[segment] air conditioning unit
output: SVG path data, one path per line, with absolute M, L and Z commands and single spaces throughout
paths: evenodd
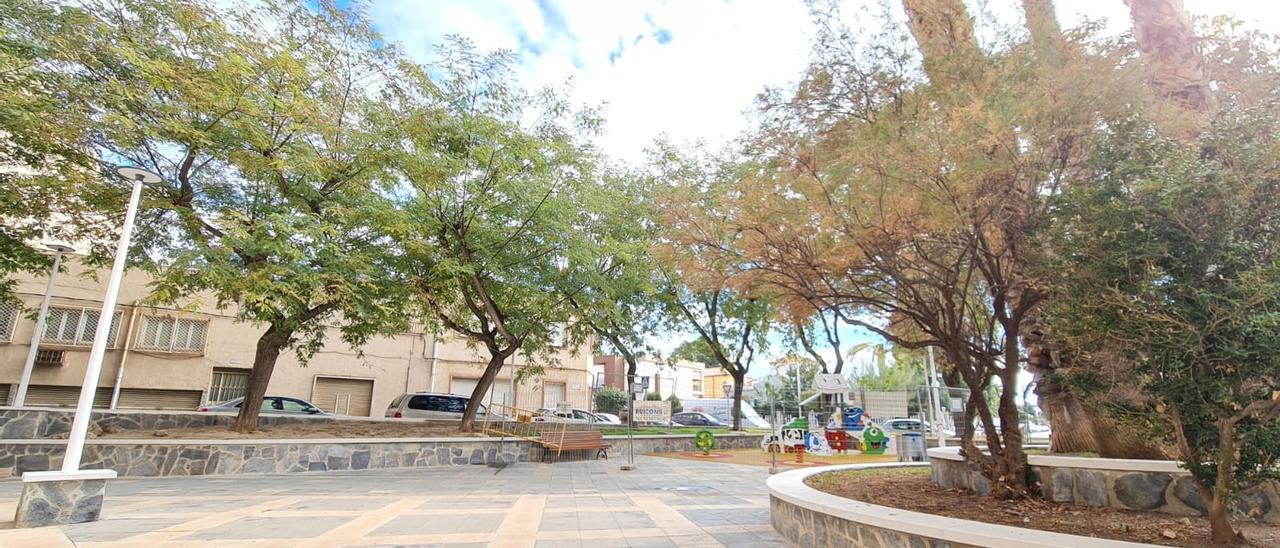
M 39 349 L 34 364 L 38 366 L 56 367 L 65 365 L 65 352 L 62 350 L 53 350 Z

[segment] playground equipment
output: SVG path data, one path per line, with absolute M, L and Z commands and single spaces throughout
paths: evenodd
M 776 463 L 776 455 L 794 454 L 796 460 L 787 464 L 804 464 L 805 453 L 826 456 L 852 452 L 868 455 L 895 455 L 894 438 L 882 428 L 862 405 L 854 405 L 849 380 L 838 374 L 818 374 L 813 381 L 818 393 L 801 403 L 802 416 L 782 425 L 775 412 L 774 430 L 761 440 L 761 449 L 774 455 Z M 806 405 L 814 404 L 822 396 L 823 410 L 803 413 Z M 870 400 L 883 409 L 894 409 L 893 405 L 874 398 Z M 913 446 L 923 448 L 924 444 L 911 439 Z M 859 397 L 865 400 L 867 395 L 860 392 Z M 892 394 L 884 392 L 876 394 Z
M 695 436 L 695 447 L 702 452 L 704 456 L 710 455 L 710 451 L 715 448 L 715 441 L 713 433 L 708 430 L 699 430 Z

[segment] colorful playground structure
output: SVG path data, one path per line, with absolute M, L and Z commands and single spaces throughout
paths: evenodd
M 768 452 L 793 453 L 797 454 L 797 462 L 803 462 L 804 453 L 819 455 L 845 454 L 851 451 L 868 455 L 883 455 L 890 447 L 890 438 L 879 426 L 868 420 L 862 408 L 856 407 L 838 408 L 827 416 L 823 413 L 810 413 L 807 418 L 798 418 L 787 424 L 776 428 L 774 432 L 764 437 L 761 444 L 762 449 Z

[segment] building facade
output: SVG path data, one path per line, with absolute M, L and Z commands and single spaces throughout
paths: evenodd
M 150 279 L 141 271 L 129 270 L 123 280 L 94 406 L 127 409 L 189 409 L 242 396 L 254 356 L 256 341 L 266 327 L 235 319 L 235 309 L 218 308 L 211 295 L 199 294 L 174 307 L 146 306 Z M 357 352 L 340 340 L 337 328 L 330 328 L 324 347 L 303 366 L 291 352 L 281 353 L 269 385 L 268 395 L 301 397 L 329 412 L 355 416 L 382 416 L 393 398 L 405 392 L 424 391 L 470 394 L 485 368 L 486 353 L 460 340 L 415 327 L 406 333 L 372 339 Z M 75 406 L 102 302 L 107 271 L 91 272 L 70 260 L 66 271 L 58 275 L 26 400 L 30 406 Z M 512 372 L 529 363 L 527 356 L 515 355 L 493 384 L 492 401 L 532 409 L 551 407 L 562 401 L 584 408 L 591 399 L 590 341 L 579 348 L 564 348 L 539 362 L 546 364 L 543 375 L 513 384 Z M 45 290 L 46 278 L 18 277 L 16 291 L 22 305 L 0 304 L 0 402 L 12 403 L 35 327 L 34 316 Z
M 722 368 L 718 367 L 706 368 L 703 374 L 704 397 L 709 398 L 732 398 L 734 389 L 734 380 L 732 376 Z M 750 377 L 746 377 L 744 385 L 744 398 L 748 398 L 753 390 L 753 381 Z
M 682 399 L 703 398 L 703 374 L 705 367 L 702 363 L 682 360 L 670 363 L 648 358 L 637 359 L 636 374 L 640 383 L 645 384 L 650 392 L 657 392 L 664 400 L 673 394 Z M 623 356 L 613 355 L 611 356 L 597 356 L 594 360 L 594 369 L 599 379 L 598 384 L 626 391 L 626 375 L 627 365 Z

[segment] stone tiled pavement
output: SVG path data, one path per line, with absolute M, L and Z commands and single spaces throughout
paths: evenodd
M 566 462 L 554 464 L 520 463 L 501 470 L 478 465 L 458 468 L 202 478 L 121 479 L 109 482 L 103 520 L 92 523 L 24 530 L 9 529 L 21 485 L 14 479 L 0 483 L 0 521 L 0 546 L 236 546 L 240 545 L 299 546 L 374 546 L 378 545 L 570 547 L 675 546 L 785 547 L 787 543 L 770 528 L 765 468 L 637 456 L 637 470 L 619 471 L 619 460 Z

